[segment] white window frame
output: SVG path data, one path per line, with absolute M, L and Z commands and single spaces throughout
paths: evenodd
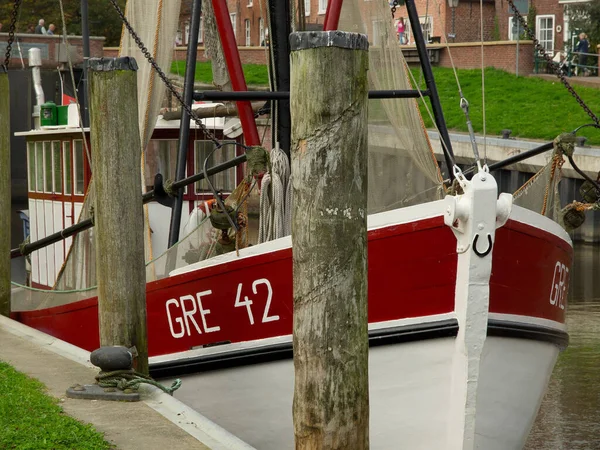
M 203 43 L 203 30 L 204 26 L 203 21 L 203 16 L 201 16 L 200 19 L 199 26 L 198 39 L 198 43 Z
M 305 16 L 310 16 L 311 4 L 311 0 L 304 0 L 304 4 Z
M 73 195 L 78 195 L 80 196 L 85 195 L 85 166 L 84 147 L 83 140 L 78 139 L 73 141 L 73 158 L 72 162 L 73 168 Z M 81 145 L 81 155 L 78 155 L 77 145 L 79 142 Z M 78 184 L 79 181 L 81 181 L 81 190 L 79 189 Z
M 253 0 L 247 0 L 247 7 L 252 7 L 253 5 Z
M 551 14 L 552 15 L 536 15 L 536 28 L 535 26 L 536 33 L 536 37 L 542 46 L 543 45 L 545 47 L 544 42 L 551 42 L 551 49 L 546 49 L 546 53 L 552 56 L 554 55 L 554 51 L 555 43 L 554 45 L 555 37 L 555 31 L 554 27 L 556 22 L 555 15 Z M 541 19 L 552 19 L 552 24 L 550 28 L 551 32 L 552 39 L 550 41 L 541 39 Z
M 234 34 L 234 36 L 238 37 L 237 36 L 237 28 L 236 23 L 237 17 L 237 13 L 230 13 L 230 19 Z
M 35 180 L 35 192 L 43 192 L 44 188 L 44 148 L 43 141 L 35 141 L 35 169 L 36 173 Z
M 44 174 L 43 179 L 43 193 L 53 194 L 53 177 L 52 154 L 52 141 L 43 141 L 43 170 Z M 50 180 L 48 180 L 48 176 L 50 176 Z
M 188 22 L 185 26 L 184 31 L 184 44 L 185 46 L 189 45 L 189 37 L 190 25 Z
M 71 141 L 63 141 L 62 145 L 63 163 L 63 191 L 65 196 L 69 196 L 73 195 L 73 170 L 71 146 Z
M 251 46 L 251 28 L 250 19 L 245 19 L 245 45 L 247 46 Z
M 327 8 L 328 4 L 328 0 L 319 0 L 318 5 L 318 14 L 321 15 L 326 13 Z
M 64 175 L 62 170 L 61 145 L 61 141 L 57 140 L 51 141 L 52 174 L 52 189 L 54 194 L 58 194 L 62 195 L 64 191 L 63 186 L 63 179 Z M 57 175 L 56 170 L 58 167 L 60 170 L 59 178 L 57 181 Z M 58 162 L 56 161 L 56 157 L 58 157 Z M 58 150 L 58 152 L 55 151 Z
M 434 23 L 432 14 L 428 16 L 422 15 L 424 16 L 419 16 L 419 20 L 425 41 L 427 42 L 431 37 L 435 35 L 434 28 Z M 405 32 L 406 44 L 410 44 L 413 43 L 413 37 L 411 28 L 410 21 L 405 19 Z M 429 34 L 423 29 L 423 25 L 427 22 L 430 29 Z
M 512 34 L 512 30 L 513 24 L 515 18 L 514 15 L 510 15 L 508 21 L 508 40 L 511 41 L 515 41 L 517 40 L 516 36 Z M 527 22 L 527 17 L 525 16 L 523 16 L 526 24 Z
M 27 144 L 27 153 L 28 187 L 28 191 L 33 192 L 35 191 L 36 177 L 36 164 L 35 143 L 30 141 Z
M 264 21 L 262 17 L 260 17 L 259 20 L 259 45 L 261 45 L 262 47 L 264 40 L 265 42 L 265 34 Z

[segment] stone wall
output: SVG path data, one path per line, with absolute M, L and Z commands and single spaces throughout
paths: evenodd
M 267 51 L 266 47 L 238 47 L 242 64 L 260 64 L 265 65 L 267 60 Z M 187 56 L 187 47 L 176 47 L 175 50 L 174 60 L 179 61 L 185 61 Z M 197 62 L 203 62 L 208 61 L 204 53 L 204 46 L 197 46 Z M 109 57 L 116 57 L 118 52 L 118 47 L 106 47 L 104 50 L 104 56 Z
M 31 48 L 39 48 L 41 53 L 42 61 L 42 67 L 52 69 L 68 63 L 66 48 L 63 42 L 63 37 L 58 35 L 50 36 L 46 35 L 28 34 L 15 34 L 15 41 L 12 46 L 11 55 L 11 66 L 15 67 L 21 64 L 21 57 L 23 60 L 23 64 L 28 68 L 28 50 Z M 68 36 L 68 42 L 71 53 L 71 57 L 72 63 L 76 66 L 82 64 L 83 60 L 83 45 L 81 36 Z M 102 57 L 103 53 L 104 37 L 90 37 L 90 57 Z M 7 45 L 8 33 L 0 33 L 0 54 L 4 55 L 6 51 Z
M 484 42 L 483 46 L 484 50 L 484 67 L 492 67 L 514 73 L 516 72 L 516 49 L 517 45 L 516 41 L 500 41 L 496 42 Z M 454 64 L 458 69 L 472 69 L 481 68 L 481 43 L 459 43 L 448 45 L 451 53 Z M 519 74 L 528 74 L 533 73 L 534 65 L 534 54 L 532 41 L 519 41 Z M 440 46 L 439 66 L 446 67 L 451 67 L 450 57 L 445 46 Z M 435 46 L 428 46 L 432 48 Z

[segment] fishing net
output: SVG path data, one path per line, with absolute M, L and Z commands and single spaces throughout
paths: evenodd
M 94 230 L 90 230 L 78 233 L 68 244 L 67 257 L 58 273 L 47 280 L 47 285 L 54 285 L 54 291 L 43 291 L 21 287 L 14 288 L 11 299 L 11 307 L 13 311 L 20 311 L 61 305 L 95 295 L 96 275 Z M 126 17 L 159 66 L 168 72 L 170 66 L 178 23 L 181 0 L 155 0 L 135 1 L 127 1 Z M 123 26 L 119 56 L 130 56 L 136 59 L 138 66 L 138 105 L 141 148 L 124 150 L 136 151 L 141 155 L 140 168 L 140 184 L 143 185 L 145 161 L 143 149 L 148 145 L 164 97 L 165 87 L 152 67 L 147 61 L 135 41 Z M 95 200 L 93 178 L 89 185 L 79 220 L 87 219 L 92 214 Z M 145 206 L 145 244 L 147 261 L 152 259 L 152 234 L 148 211 Z M 32 258 L 43 258 L 41 250 L 32 254 Z
M 439 199 L 443 196 L 442 177 L 415 99 L 396 99 L 369 100 L 368 207 L 369 213 L 375 213 Z M 367 2 L 360 0 L 346 0 L 343 4 L 339 26 L 340 30 L 366 34 L 369 39 L 369 90 L 407 90 L 414 89 L 410 82 L 407 65 L 397 39 L 389 2 L 378 0 Z

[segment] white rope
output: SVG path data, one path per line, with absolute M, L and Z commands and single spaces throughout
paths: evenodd
M 270 153 L 271 163 L 271 173 L 264 176 L 262 182 L 260 197 L 259 242 L 260 243 L 282 237 L 291 234 L 291 212 L 290 167 L 287 156 L 279 147 L 278 143 Z
M 271 177 L 267 172 L 262 179 L 261 187 L 259 209 L 259 230 L 258 243 L 268 242 L 271 229 L 271 208 L 269 194 L 271 182 Z

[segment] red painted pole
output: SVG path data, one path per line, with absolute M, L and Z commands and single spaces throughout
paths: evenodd
M 324 21 L 324 26 L 323 31 L 333 31 L 338 29 L 339 19 L 340 17 L 343 0 L 330 0 L 327 8 L 326 15 Z
M 235 36 L 232 26 L 227 5 L 226 0 L 212 0 L 215 17 L 232 86 L 234 91 L 247 91 L 247 87 L 244 76 Z M 236 103 L 246 145 L 260 145 L 260 140 L 250 101 L 238 101 Z

